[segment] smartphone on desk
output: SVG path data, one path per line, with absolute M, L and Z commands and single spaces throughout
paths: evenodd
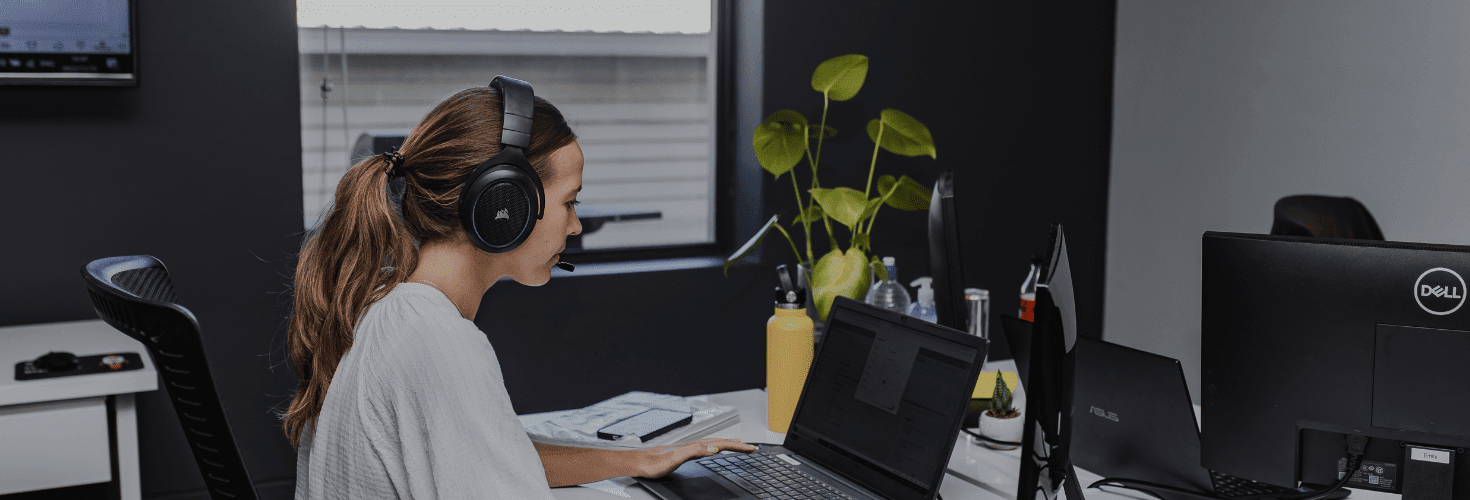
M 646 442 L 672 430 L 692 422 L 692 413 L 660 409 L 650 409 L 599 429 L 596 434 L 600 439 L 611 440 L 619 440 L 626 436 L 637 436 L 640 442 Z

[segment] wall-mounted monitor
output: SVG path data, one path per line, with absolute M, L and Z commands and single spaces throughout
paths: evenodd
M 138 62 L 136 43 L 136 0 L 0 0 L 0 85 L 90 85 L 137 86 Z

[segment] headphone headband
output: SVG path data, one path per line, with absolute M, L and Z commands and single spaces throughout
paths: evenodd
M 529 146 L 534 114 L 534 95 L 531 85 L 524 81 L 498 74 L 489 85 L 493 88 L 500 91 L 503 105 L 503 127 L 501 141 L 504 146 L 517 147 L 525 151 Z

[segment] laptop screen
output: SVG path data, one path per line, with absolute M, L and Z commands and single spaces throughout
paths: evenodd
M 802 395 L 785 446 L 892 499 L 932 498 L 950 457 L 962 419 L 979 372 L 985 340 L 919 320 L 900 321 L 901 316 L 852 301 L 841 301 L 833 311 Z

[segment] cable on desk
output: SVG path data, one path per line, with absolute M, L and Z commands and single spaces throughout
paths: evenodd
M 1150 489 L 1162 490 L 1215 500 L 1322 500 L 1341 490 L 1352 477 L 1352 473 L 1346 473 L 1334 484 L 1320 491 L 1308 491 L 1293 495 L 1278 493 L 1267 493 L 1227 497 L 1222 497 L 1214 494 L 1178 488 L 1166 485 L 1128 478 L 1105 478 L 1091 484 L 1088 488 L 1096 488 L 1100 486 L 1113 486 L 1131 489 L 1149 494 L 1162 499 L 1163 497 Z M 1355 471 L 1362 460 L 1369 438 L 1361 435 L 1348 435 L 1347 439 L 1348 449 L 1347 471 Z
M 960 429 L 965 433 L 979 439 L 993 444 L 1018 447 L 1022 445 L 1022 443 L 997 440 L 980 434 L 964 428 Z

